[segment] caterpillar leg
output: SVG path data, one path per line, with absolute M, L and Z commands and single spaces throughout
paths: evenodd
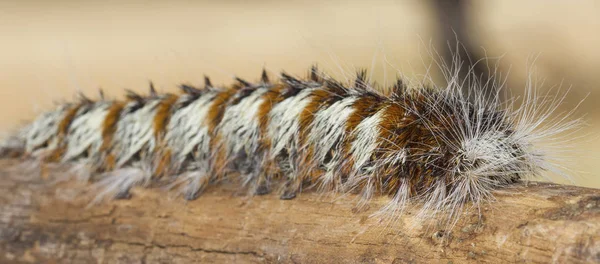
M 254 192 L 255 195 L 266 195 L 272 193 L 272 187 L 273 175 L 267 170 L 265 170 L 265 165 L 261 166 L 255 166 L 254 171 L 256 179 L 255 187 Z M 260 155 L 263 157 L 259 162 L 266 164 L 267 156 L 265 155 Z
M 135 167 L 130 167 L 122 168 L 111 172 L 105 173 L 99 176 L 103 178 L 92 186 L 92 190 L 97 193 L 96 196 L 92 202 L 94 204 L 106 199 L 129 199 L 131 196 L 130 189 L 135 186 L 146 186 L 150 181 L 151 173 L 143 168 Z
M 301 182 L 297 179 L 289 179 L 284 186 L 283 191 L 280 197 L 281 200 L 290 200 L 294 199 L 301 190 L 301 186 L 302 186 Z
M 264 154 L 260 154 L 248 155 L 242 150 L 237 156 L 238 157 L 233 165 L 235 171 L 239 171 L 241 180 L 243 184 L 248 190 L 251 195 L 265 195 L 271 193 L 271 180 L 269 176 L 263 169 Z
M 186 167 L 185 171 L 178 175 L 174 182 L 170 184 L 167 188 L 168 189 L 178 188 L 180 193 L 184 199 L 189 201 L 197 199 L 199 197 L 209 184 L 211 180 L 210 177 L 211 173 L 207 162 L 199 161 Z
M 259 179 L 259 183 L 257 185 L 256 189 L 254 190 L 254 194 L 257 195 L 266 195 L 272 192 L 271 191 L 270 185 L 266 179 Z M 263 177 L 262 177 L 260 178 L 265 178 Z
M 298 192 L 297 188 L 296 190 L 292 189 L 285 189 L 283 193 L 280 197 L 281 200 L 291 200 L 295 198 L 296 198 Z
M 130 192 L 130 188 L 128 188 L 128 189 L 117 192 L 114 196 L 114 199 L 117 200 L 129 200 L 132 196 Z

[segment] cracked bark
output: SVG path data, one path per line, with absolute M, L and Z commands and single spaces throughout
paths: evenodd
M 134 189 L 132 199 L 108 202 L 86 209 L 90 197 L 85 191 L 87 185 L 71 181 L 53 185 L 48 183 L 61 171 L 51 171 L 48 178 L 11 170 L 16 160 L 0 160 L 0 262 L 69 263 L 178 263 L 193 262 L 216 263 L 427 263 L 479 263 L 483 262 L 570 263 L 600 262 L 600 190 L 541 183 L 521 184 L 496 192 L 497 201 L 482 207 L 482 218 L 474 212 L 466 213 L 450 232 L 436 225 L 416 223 L 412 229 L 406 227 L 414 215 L 409 212 L 402 220 L 387 227 L 376 220 L 367 217 L 389 199 L 385 197 L 376 198 L 365 211 L 357 212 L 353 210 L 353 196 L 334 200 L 312 193 L 305 193 L 292 200 L 279 200 L 276 194 L 250 198 L 235 195 L 225 187 L 214 188 L 198 199 L 187 203 L 155 189 Z

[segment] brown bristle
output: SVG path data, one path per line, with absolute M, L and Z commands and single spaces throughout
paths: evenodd
M 210 143 L 210 149 L 214 150 L 215 154 L 214 163 L 214 170 L 216 171 L 217 175 L 221 175 L 221 171 L 225 170 L 226 159 L 224 150 L 221 148 L 219 148 L 219 143 L 221 139 L 219 135 L 216 131 L 216 129 L 223 117 L 225 109 L 229 100 L 236 94 L 236 90 L 232 89 L 219 92 L 213 101 L 210 109 L 204 122 L 207 124 L 209 132 L 211 136 Z
M 220 122 L 223 116 L 224 112 L 226 106 L 228 101 L 236 94 L 236 90 L 231 89 L 219 93 L 215 98 L 209 111 L 207 115 L 206 123 L 208 124 L 209 130 L 211 134 L 214 134 L 217 126 Z
M 154 169 L 154 173 L 157 177 L 161 177 L 165 175 L 170 167 L 172 153 L 170 149 L 166 149 L 163 154 L 162 152 L 158 158 L 158 161 L 156 166 Z
M 269 113 L 273 107 L 275 105 L 285 98 L 281 96 L 281 92 L 286 88 L 282 85 L 277 85 L 263 95 L 264 101 L 260 106 L 257 114 L 259 122 L 260 129 L 262 134 L 266 134 L 269 118 Z
M 179 96 L 173 95 L 167 95 L 167 97 L 161 100 L 157 107 L 156 113 L 153 122 L 153 126 L 154 135 L 157 139 L 163 134 L 168 122 L 171 115 L 171 109 L 173 105 L 178 101 Z
M 64 142 L 66 138 L 69 128 L 72 122 L 80 108 L 87 104 L 87 102 L 83 102 L 74 106 L 69 109 L 63 118 L 59 123 L 57 136 L 58 140 L 58 146 L 46 159 L 47 162 L 56 162 L 60 160 L 66 151 L 66 147 Z
M 352 134 L 352 132 L 364 119 L 369 117 L 375 114 L 387 106 L 384 99 L 374 95 L 366 95 L 354 102 L 353 107 L 355 110 L 348 118 L 345 129 L 347 133 L 351 136 L 347 138 L 343 144 L 342 154 L 346 163 L 340 169 L 343 175 L 349 175 L 353 167 L 354 162 L 351 156 L 351 144 L 356 138 Z
M 116 125 L 118 121 L 121 112 L 125 106 L 125 102 L 115 101 L 108 110 L 107 114 L 104 120 L 102 127 L 102 135 L 103 141 L 100 151 L 107 151 L 112 143 L 113 137 L 116 130 Z
M 102 168 L 98 168 L 101 170 L 105 171 L 109 171 L 115 169 L 116 165 L 116 159 L 114 155 L 110 153 L 108 153 L 105 158 L 104 161 Z

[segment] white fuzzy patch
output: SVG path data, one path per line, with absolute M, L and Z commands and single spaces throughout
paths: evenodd
M 381 109 L 375 114 L 362 120 L 353 131 L 355 139 L 351 144 L 351 154 L 354 161 L 354 171 L 360 172 L 363 168 L 370 160 L 375 150 L 377 149 L 380 136 L 380 125 L 383 120 L 382 119 L 386 109 Z
M 79 110 L 71 124 L 68 130 L 66 145 L 67 149 L 65 154 L 62 159 L 63 162 L 71 161 L 90 149 L 90 156 L 98 155 L 99 150 L 103 142 L 102 133 L 103 124 L 111 104 L 110 102 L 98 102 L 91 106 L 87 112 L 83 113 L 85 107 Z
M 188 155 L 197 147 L 197 152 L 198 158 L 208 159 L 211 155 L 210 144 L 211 137 L 208 130 L 207 121 L 207 116 L 210 109 L 214 104 L 213 100 L 218 92 L 210 92 L 203 95 L 185 107 L 177 110 L 172 116 L 167 127 L 165 138 L 168 148 L 172 151 L 175 162 L 175 167 L 179 168 L 184 162 Z M 187 95 L 183 95 L 179 100 L 180 102 L 188 100 Z
M 334 103 L 330 106 L 317 112 L 309 133 L 307 145 L 312 145 L 315 152 L 315 158 L 311 162 L 312 166 L 323 166 L 325 169 L 325 173 L 320 179 L 320 188 L 325 190 L 337 187 L 336 180 L 339 176 L 337 172 L 342 156 L 340 151 L 344 140 L 346 136 L 346 124 L 349 116 L 356 111 L 352 106 L 358 98 L 354 97 L 348 97 Z M 331 150 L 334 150 L 334 155 L 328 162 L 326 159 Z
M 302 112 L 311 101 L 310 96 L 314 89 L 307 88 L 301 91 L 295 96 L 287 98 L 278 104 L 274 106 L 269 114 L 270 120 L 268 126 L 268 136 L 271 140 L 270 159 L 275 159 L 285 148 L 297 148 L 298 144 L 297 140 L 299 136 L 299 117 Z
M 132 113 L 122 114 L 117 124 L 117 129 L 114 138 L 114 148 L 113 152 L 117 159 L 116 164 L 117 168 L 121 167 L 130 161 L 131 157 L 143 150 L 153 150 L 156 144 L 153 127 L 153 120 L 155 116 L 158 104 L 160 103 L 161 99 L 153 99 L 145 104 L 143 107 Z M 135 102 L 130 102 L 125 108 L 131 107 L 137 103 Z
M 25 152 L 36 156 L 39 151 L 33 153 L 36 149 L 46 143 L 49 144 L 41 151 L 56 149 L 58 142 L 57 136 L 60 123 L 63 119 L 71 106 L 69 105 L 60 105 L 57 109 L 42 114 L 31 124 L 26 137 Z
M 392 199 L 384 206 L 370 216 L 372 217 L 376 217 L 387 220 L 387 224 L 395 223 L 402 217 L 404 212 L 409 204 L 410 200 L 410 184 L 407 178 L 400 179 L 400 184 L 396 192 Z
M 226 147 L 227 156 L 231 157 L 243 150 L 248 156 L 252 156 L 257 150 L 259 146 L 260 132 L 258 115 L 257 114 L 260 106 L 265 99 L 261 96 L 270 90 L 266 88 L 259 88 L 248 96 L 242 99 L 237 105 L 230 106 L 226 109 L 222 120 L 219 126 L 219 130 L 223 137 L 223 143 Z
M 211 178 L 211 174 L 207 160 L 201 160 L 203 161 L 195 162 L 195 166 L 186 169 L 186 171 L 179 175 L 177 177 L 175 181 L 166 188 L 171 189 L 178 187 L 180 194 L 189 200 L 196 198 L 198 194 L 202 192 L 206 188 L 210 182 Z
M 315 152 L 315 159 L 318 164 L 324 164 L 327 155 L 331 149 L 338 149 L 344 138 L 346 130 L 346 123 L 351 114 L 355 112 L 355 109 L 351 106 L 358 99 L 354 97 L 350 97 L 336 102 L 330 106 L 317 112 L 308 137 L 308 142 L 314 146 Z
M 152 173 L 146 168 L 142 168 L 145 166 L 139 166 L 137 167 L 128 167 L 115 170 L 101 175 L 104 178 L 92 186 L 92 189 L 97 192 L 97 193 L 90 205 L 96 204 L 106 199 L 115 198 L 120 195 L 127 194 L 132 187 L 140 185 L 142 186 L 148 184 Z

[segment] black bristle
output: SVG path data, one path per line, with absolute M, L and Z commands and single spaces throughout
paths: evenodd
M 140 95 L 132 90 L 126 89 L 126 96 L 128 99 L 140 102 L 144 100 L 144 98 Z
M 194 95 L 200 94 L 202 91 L 202 90 L 191 85 L 183 84 L 182 83 L 179 87 L 184 93 Z
M 86 104 L 90 104 L 94 102 L 84 94 L 82 93 L 84 92 L 79 91 L 78 94 L 79 99 L 81 103 Z
M 330 78 L 325 81 L 325 85 L 328 86 L 326 87 L 334 90 L 346 90 L 346 89 L 343 84 L 334 79 Z
M 402 96 L 406 94 L 407 88 L 406 84 L 402 79 L 398 77 L 395 84 L 392 87 L 392 94 L 395 96 Z
M 209 77 L 205 75 L 204 77 L 205 87 L 206 88 L 212 88 L 213 86 Z
M 354 87 L 357 88 L 362 89 L 366 89 L 368 86 L 367 80 L 366 79 L 367 71 L 364 69 L 358 71 L 356 77 L 354 84 Z
M 268 84 L 270 83 L 268 75 L 266 69 L 263 68 L 263 70 L 261 76 L 261 82 L 264 84 Z
M 244 87 L 240 88 L 233 100 L 231 100 L 230 105 L 234 105 L 238 104 L 242 100 L 250 95 L 255 91 L 258 89 L 255 85 L 254 87 Z
M 322 81 L 319 75 L 319 73 L 317 65 L 313 65 L 310 70 L 310 76 L 309 76 L 311 81 L 318 82 L 318 83 Z
M 303 82 L 289 75 L 282 71 L 281 75 L 281 79 L 283 83 L 287 86 L 286 90 L 283 92 L 282 96 L 287 97 L 292 96 L 297 94 L 303 89 L 308 86 Z
M 156 97 L 158 95 L 154 86 L 153 82 L 151 80 L 149 84 L 150 96 L 152 97 Z
M 105 94 L 102 88 L 99 88 L 99 94 L 100 100 L 104 100 L 105 98 Z
M 238 77 L 235 77 L 235 79 L 239 84 L 242 87 L 240 88 L 247 87 L 251 87 L 252 85 L 252 84 Z
M 291 76 L 284 72 L 282 72 L 281 75 L 282 81 L 288 85 L 294 88 L 302 88 L 305 86 L 303 82 Z

